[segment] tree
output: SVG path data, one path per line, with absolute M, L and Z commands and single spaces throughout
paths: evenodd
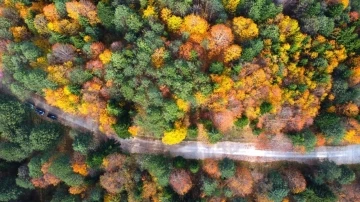
M 217 161 L 214 159 L 205 159 L 203 162 L 202 168 L 204 172 L 208 174 L 210 176 L 215 178 L 219 178 L 221 175 L 221 173 L 219 169 L 218 161 Z
M 83 180 L 84 180 L 82 176 L 74 173 L 71 167 L 70 161 L 70 157 L 66 154 L 62 154 L 56 158 L 51 164 L 48 170 L 49 173 L 57 177 L 70 186 L 79 186 L 83 184 Z
M 86 154 L 89 149 L 92 149 L 88 147 L 90 147 L 93 139 L 91 135 L 89 134 L 81 134 L 81 133 L 76 135 L 72 144 L 74 151 L 81 152 L 79 153 Z
M 15 180 L 15 179 L 9 176 L 8 177 L 4 177 L 1 179 L 0 188 L 0 201 L 7 201 L 16 200 L 20 195 L 24 193 L 24 190 L 16 185 Z
M 162 140 L 163 143 L 169 145 L 177 144 L 179 143 L 186 138 L 187 130 L 186 128 L 179 128 L 181 129 L 177 129 L 167 132 L 165 132 L 163 137 Z
M 343 137 L 345 134 L 345 130 L 344 126 L 340 117 L 335 114 L 331 113 L 322 113 L 318 115 L 315 120 L 315 123 L 325 135 L 328 138 L 332 138 L 335 143 L 339 142 Z
M 271 186 L 269 192 L 268 191 L 268 196 L 271 200 L 278 201 L 282 201 L 288 194 L 289 190 L 287 182 L 283 180 L 283 179 L 280 173 L 275 171 L 273 171 L 268 174 L 268 178 L 270 182 Z
M 242 129 L 250 123 L 248 118 L 245 116 L 241 116 L 243 117 L 238 118 L 234 123 L 235 126 L 240 128 Z
M 121 192 L 124 185 L 127 181 L 126 175 L 121 171 L 117 171 L 115 172 L 107 172 L 103 175 L 100 178 L 100 182 L 101 186 L 105 189 L 110 193 L 115 194 L 117 194 Z
M 252 39 L 258 36 L 259 31 L 257 25 L 251 19 L 242 17 L 234 17 L 232 23 L 232 27 L 235 34 L 241 42 L 242 41 Z
M 147 169 L 149 173 L 157 179 L 158 184 L 162 187 L 164 187 L 168 185 L 172 166 L 168 159 L 163 156 L 158 156 L 146 155 L 139 159 L 141 168 L 146 169 Z
M 263 22 L 270 18 L 273 18 L 278 14 L 282 12 L 282 5 L 277 6 L 273 1 L 269 0 L 246 0 L 241 2 L 240 9 L 241 10 L 247 14 L 250 18 L 257 22 Z
M 174 170 L 171 172 L 169 181 L 171 186 L 174 190 L 174 191 L 180 195 L 184 195 L 185 194 L 191 189 L 193 184 L 192 183 L 190 175 L 183 169 L 179 169 L 181 170 Z
M 209 33 L 210 48 L 213 49 L 218 49 L 218 51 L 219 51 L 226 48 L 232 44 L 234 39 L 234 37 L 232 33 L 232 30 L 227 26 L 223 24 L 219 24 L 212 26 Z
M 57 43 L 52 46 L 52 54 L 50 58 L 47 59 L 52 63 L 63 63 L 74 60 L 75 54 L 75 47 L 69 44 L 63 44 Z
M 116 8 L 113 20 L 112 22 L 114 23 L 116 30 L 120 32 L 120 33 L 124 33 L 128 30 L 134 33 L 136 33 L 140 31 L 143 25 L 143 23 L 139 15 L 132 11 L 130 8 L 123 5 L 120 5 L 116 7 Z
M 99 2 L 97 5 L 97 13 L 99 18 L 101 22 L 106 28 L 111 30 L 112 29 L 114 25 L 113 21 L 115 12 L 112 7 L 103 2 Z
M 342 173 L 342 169 L 333 162 L 327 160 L 322 162 L 318 165 L 318 166 L 314 174 L 314 179 L 317 184 L 323 184 L 327 182 L 332 182 L 336 180 L 340 177 Z
M 234 161 L 230 159 L 226 158 L 224 158 L 224 159 L 220 161 L 219 166 L 220 172 L 221 170 L 221 177 L 227 179 L 234 176 L 235 174 L 235 169 L 236 169 Z
M 204 178 L 203 181 L 202 187 L 202 191 L 203 191 L 205 195 L 210 196 L 212 196 L 216 191 L 218 187 L 218 185 L 217 181 L 209 178 Z
M 252 176 L 250 170 L 244 167 L 238 167 L 236 171 L 236 175 L 235 176 L 230 178 L 226 181 L 227 185 L 230 189 L 232 192 L 234 196 L 246 197 L 248 195 L 252 193 L 254 184 L 254 181 Z
M 40 124 L 35 127 L 31 132 L 29 137 L 31 144 L 32 148 L 35 150 L 45 150 L 55 145 L 60 137 L 62 132 L 58 125 L 46 123 L 47 124 Z
M 345 185 L 343 184 L 348 184 L 352 183 L 355 179 L 356 177 L 354 171 L 346 165 L 340 165 L 341 173 L 340 177 L 338 179 L 339 183 Z
M 291 192 L 295 194 L 301 193 L 301 192 L 305 191 L 306 187 L 306 181 L 304 177 L 300 171 L 292 169 L 290 169 L 285 171 L 285 175 L 287 179 L 289 186 Z

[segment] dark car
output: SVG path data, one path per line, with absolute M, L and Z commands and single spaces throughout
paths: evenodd
M 25 101 L 25 104 L 28 108 L 33 109 L 35 108 L 35 104 L 31 102 L 27 101 L 26 103 Z
M 59 118 L 54 114 L 50 113 L 46 116 L 49 118 L 53 120 L 57 120 Z
M 43 116 L 45 114 L 45 110 L 40 108 L 35 108 L 35 112 L 40 115 Z

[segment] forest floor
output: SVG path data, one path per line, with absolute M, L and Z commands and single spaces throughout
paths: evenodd
M 118 141 L 121 145 L 123 151 L 131 153 L 154 154 L 163 154 L 173 156 L 182 156 L 189 159 L 222 158 L 226 157 L 237 160 L 242 160 L 252 162 L 294 161 L 298 162 L 311 163 L 320 160 L 328 159 L 339 164 L 355 164 L 360 163 L 360 145 L 353 145 L 334 147 L 336 146 L 327 146 L 317 147 L 314 151 L 305 153 L 294 152 L 288 142 L 283 142 L 281 137 L 275 137 L 267 147 L 259 147 L 259 143 L 246 143 L 225 141 L 211 145 L 206 143 L 193 141 L 185 141 L 176 145 L 165 145 L 159 140 L 147 140 L 139 138 L 122 139 L 114 134 L 109 137 Z M 49 112 L 56 114 L 59 118 L 59 122 L 69 127 L 92 132 L 101 138 L 107 137 L 99 132 L 98 125 L 94 120 L 86 119 L 85 117 L 77 116 L 66 113 L 55 107 L 48 105 L 42 97 L 34 95 L 30 100 L 38 107 L 42 108 Z M 0 91 L 6 92 L 6 89 L 0 84 Z M 259 139 L 259 142 L 264 141 Z

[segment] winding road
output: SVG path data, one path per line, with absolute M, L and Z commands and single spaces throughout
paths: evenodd
M 252 162 L 292 161 L 307 163 L 311 164 L 319 160 L 327 159 L 333 161 L 338 164 L 355 164 L 360 163 L 360 145 L 353 145 L 337 147 L 333 146 L 325 146 L 316 148 L 315 151 L 309 152 L 304 154 L 291 151 L 269 150 L 261 150 L 256 148 L 255 144 L 251 143 L 229 142 L 221 142 L 211 145 L 205 143 L 193 141 L 185 141 L 176 145 L 164 145 L 160 140 L 148 140 L 137 138 L 125 139 L 121 139 L 114 134 L 109 137 L 118 141 L 121 145 L 122 150 L 131 153 L 154 154 L 163 154 L 173 156 L 182 156 L 188 159 L 222 158 L 227 157 L 236 160 L 240 160 Z M 96 134 L 100 134 L 96 121 L 82 117 L 73 115 L 66 113 L 55 107 L 48 105 L 42 97 L 35 95 L 30 99 L 35 105 L 44 109 L 48 112 L 54 113 L 58 116 L 61 123 L 72 128 L 90 131 Z M 6 90 L 0 83 L 0 91 L 5 92 Z

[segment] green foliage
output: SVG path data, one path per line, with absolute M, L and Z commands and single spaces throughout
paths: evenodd
M 251 62 L 254 58 L 255 57 L 261 52 L 264 46 L 263 41 L 259 39 L 255 39 L 257 40 L 252 40 L 246 43 L 243 49 L 243 51 L 240 59 L 241 59 L 246 62 Z
M 352 183 L 355 179 L 356 177 L 354 171 L 346 165 L 340 165 L 341 173 L 340 177 L 338 179 L 339 183 L 342 184 L 348 184 Z
M 178 156 L 174 158 L 173 162 L 173 166 L 176 168 L 185 168 L 187 162 L 186 159 L 182 158 L 184 157 Z
M 203 180 L 202 189 L 204 193 L 208 196 L 212 196 L 216 191 L 219 185 L 218 184 L 216 180 L 208 178 L 204 178 Z
M 210 73 L 217 74 L 221 74 L 223 72 L 224 68 L 224 64 L 220 62 L 215 62 L 211 64 L 209 70 Z
M 271 39 L 273 43 L 279 41 L 279 35 L 280 37 L 279 29 L 277 25 L 265 25 L 260 27 L 260 36 L 264 39 Z
M 45 150 L 56 144 L 60 137 L 62 133 L 60 126 L 56 124 L 44 123 L 42 124 L 36 125 L 32 131 L 31 132 L 29 138 L 31 145 L 34 150 Z
M 278 14 L 282 12 L 282 5 L 277 6 L 273 1 L 269 0 L 246 0 L 240 2 L 240 8 L 242 12 L 243 12 L 256 22 L 263 22 L 270 18 L 273 18 Z
M 306 151 L 310 151 L 314 150 L 316 143 L 317 140 L 315 135 L 309 128 L 299 132 L 291 133 L 290 132 L 289 136 L 292 141 L 294 146 L 304 146 L 306 150 Z
M 273 108 L 272 104 L 267 102 L 263 102 L 260 106 L 260 113 L 262 114 L 269 113 Z
M 15 143 L 7 142 L 3 141 L 5 142 L 0 142 L 0 159 L 3 159 L 10 162 L 19 162 L 25 159 L 30 155 L 29 151 L 22 149 L 20 145 Z
M 360 42 L 359 37 L 355 30 L 357 28 L 354 26 L 350 27 L 348 27 L 344 29 L 340 29 L 342 30 L 337 34 L 334 35 L 334 37 L 338 43 L 344 45 L 348 53 L 353 52 L 358 52 L 360 49 Z
M 333 162 L 328 161 L 326 160 L 318 165 L 318 169 L 316 170 L 314 179 L 317 184 L 323 184 L 327 182 L 332 182 L 336 180 L 340 177 L 342 173 L 342 169 Z
M 78 186 L 83 184 L 84 180 L 82 176 L 74 173 L 71 167 L 70 161 L 70 157 L 69 156 L 65 154 L 61 154 L 54 160 L 49 168 L 48 172 L 54 175 L 66 183 L 67 185 L 72 186 Z
M 17 199 L 22 193 L 23 195 L 24 190 L 17 186 L 15 182 L 15 179 L 10 177 L 4 177 L 1 179 L 0 188 L 0 201 L 9 201 Z
M 104 158 L 108 155 L 112 153 L 120 152 L 120 145 L 116 140 L 110 139 L 104 142 L 101 142 L 99 147 L 95 150 L 89 153 L 87 157 L 86 162 L 88 166 L 95 169 L 100 167 Z
M 89 71 L 78 68 L 76 68 L 72 70 L 70 74 L 70 81 L 74 84 L 78 84 L 80 85 L 86 82 L 87 81 L 91 80 L 93 77 L 93 76 Z
M 230 159 L 226 158 L 225 158 L 219 162 L 219 168 L 221 172 L 221 177 L 226 179 L 229 178 L 233 177 L 235 174 L 235 169 L 236 169 L 234 161 Z
M 152 175 L 157 178 L 157 182 L 161 187 L 165 187 L 169 184 L 169 180 L 170 174 L 172 167 L 171 162 L 166 158 L 162 156 L 145 155 L 141 158 L 140 162 L 139 162 L 142 169 L 146 169 Z
M 271 187 L 268 193 L 268 197 L 272 200 L 276 202 L 281 202 L 288 194 L 290 190 L 289 189 L 287 183 L 282 177 L 280 173 L 276 171 L 273 171 L 268 174 L 268 178 L 270 182 L 271 186 Z
M 83 134 L 79 133 L 81 134 L 76 135 L 72 144 L 73 150 L 79 152 L 83 154 L 86 154 L 88 151 L 91 144 L 92 144 L 93 138 L 91 135 L 92 134 Z
M 341 119 L 338 115 L 331 113 L 322 113 L 317 116 L 317 118 L 316 116 L 315 123 L 324 134 L 326 137 L 332 139 L 334 143 L 338 143 L 343 137 L 345 133 L 345 128 Z
M 250 123 L 248 118 L 245 116 L 241 116 L 243 117 L 238 118 L 234 123 L 235 126 L 240 128 L 242 129 Z
M 198 161 L 191 161 L 189 165 L 189 169 L 191 173 L 195 174 L 199 172 L 200 166 L 200 165 Z
M 120 138 L 125 139 L 130 138 L 131 136 L 130 132 L 128 131 L 129 125 L 124 124 L 120 123 L 117 123 L 112 126 L 115 132 Z
M 116 8 L 114 16 L 112 23 L 115 25 L 116 30 L 122 33 L 126 33 L 124 32 L 129 31 L 136 33 L 139 32 L 143 25 L 143 23 L 140 17 L 128 7 L 127 7 L 123 5 L 120 5 Z

